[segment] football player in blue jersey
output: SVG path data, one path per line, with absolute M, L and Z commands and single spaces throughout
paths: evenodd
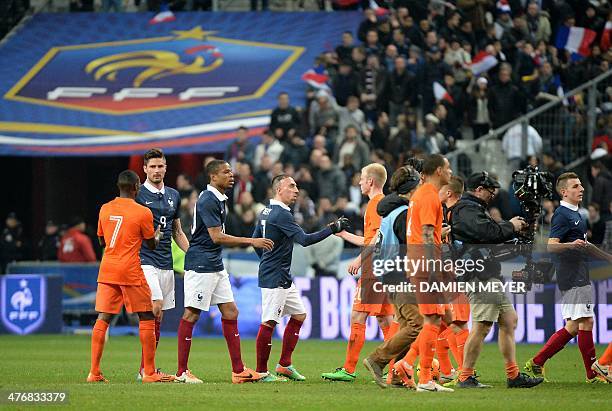
M 178 329 L 178 368 L 176 381 L 187 383 L 199 383 L 203 382 L 188 370 L 188 360 L 191 344 L 193 328 L 199 318 L 201 311 L 208 311 L 211 305 L 217 305 L 221 313 L 223 334 L 226 340 L 232 365 L 232 383 L 254 382 L 260 379 L 259 374 L 245 367 L 242 361 L 239 335 L 237 323 L 238 314 L 228 274 L 224 267 L 222 259 L 222 246 L 251 246 L 270 251 L 275 244 L 272 240 L 264 238 L 253 238 L 237 237 L 225 234 L 226 204 L 227 197 L 224 193 L 234 185 L 234 179 L 230 164 L 221 160 L 212 160 L 205 167 L 211 183 L 199 195 L 194 211 L 191 242 L 185 257 L 184 300 L 185 310 Z
M 146 179 L 136 198 L 138 203 L 150 209 L 153 215 L 155 227 L 159 227 L 163 237 L 155 250 L 150 249 L 144 241 L 140 253 L 141 266 L 151 291 L 153 310 L 155 317 L 155 329 L 156 343 L 159 343 L 160 335 L 160 327 L 164 311 L 175 307 L 175 286 L 171 245 L 172 238 L 182 250 L 186 252 L 189 246 L 189 242 L 182 229 L 179 216 L 180 198 L 178 191 L 164 185 L 164 179 L 167 168 L 166 159 L 162 150 L 157 148 L 152 148 L 145 153 L 143 169 L 146 175 Z M 140 370 L 137 379 L 142 379 L 144 364 L 141 359 Z
M 270 355 L 272 336 L 275 327 L 284 315 L 291 317 L 284 331 L 281 358 L 275 370 L 277 375 L 296 381 L 306 380 L 292 365 L 291 356 L 298 342 L 300 329 L 306 317 L 306 312 L 299 292 L 293 283 L 290 273 L 293 247 L 294 242 L 304 246 L 309 246 L 349 227 L 347 218 L 342 217 L 331 223 L 321 230 L 307 235 L 296 222 L 290 208 L 296 201 L 299 191 L 293 178 L 287 175 L 278 175 L 272 179 L 272 190 L 274 197 L 262 212 L 253 235 L 254 238 L 265 238 L 275 241 L 273 250 L 257 251 L 261 259 L 258 275 L 259 279 L 258 283 L 262 293 L 262 320 L 256 341 L 257 359 L 257 370 L 263 382 L 286 381 L 269 373 L 267 363 Z

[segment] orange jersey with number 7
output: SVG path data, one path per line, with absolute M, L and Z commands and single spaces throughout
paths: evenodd
M 153 216 L 151 210 L 137 203 L 132 199 L 118 197 L 103 205 L 100 210 L 98 224 L 97 235 L 104 238 L 106 246 L 99 270 L 98 282 L 103 283 L 123 285 L 140 285 L 146 281 L 140 264 L 139 253 L 143 240 L 153 238 L 155 233 L 153 225 Z

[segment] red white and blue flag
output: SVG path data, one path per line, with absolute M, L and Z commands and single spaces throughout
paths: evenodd
M 485 51 L 481 51 L 473 58 L 471 63 L 469 67 L 474 76 L 478 76 L 481 74 L 486 72 L 497 65 L 498 61 L 496 57 L 490 54 Z
M 603 52 L 606 52 L 610 47 L 612 43 L 612 21 L 607 21 L 604 28 L 600 43 L 600 47 Z
M 594 40 L 595 40 L 596 32 L 592 30 L 581 27 L 571 27 L 561 26 L 558 31 L 555 44 L 558 49 L 564 49 L 570 51 L 572 54 L 572 59 L 575 60 L 590 56 L 591 51 L 589 47 Z
M 323 64 L 319 64 L 305 72 L 302 76 L 302 80 L 306 81 L 309 85 L 316 89 L 329 89 L 329 85 L 327 83 L 330 78 Z
M 373 10 L 377 16 L 383 16 L 388 14 L 389 10 L 386 8 L 379 6 L 377 2 L 374 0 L 370 0 L 369 3 L 369 8 Z
M 149 24 L 155 24 L 174 21 L 177 20 L 173 12 L 169 10 L 169 5 L 165 2 L 163 2 L 160 7 L 160 12 L 156 14 L 153 18 L 149 20 Z
M 511 13 L 511 10 L 508 0 L 499 0 L 496 5 L 497 9 L 499 13 Z
M 433 90 L 436 102 L 437 101 L 445 100 L 453 104 L 454 102 L 453 98 L 452 97 L 448 92 L 440 83 L 434 81 L 433 86 Z

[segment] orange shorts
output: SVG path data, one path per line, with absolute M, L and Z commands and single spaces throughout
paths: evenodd
M 371 297 L 374 303 L 363 303 L 361 297 L 362 290 L 361 287 L 361 279 L 359 279 L 357 283 L 352 309 L 354 311 L 368 313 L 369 316 L 393 316 L 395 312 L 393 304 L 384 302 L 382 301 L 388 301 L 387 296 L 376 295 Z M 376 303 L 377 301 L 381 301 L 380 303 Z
M 452 314 L 452 322 L 465 322 L 469 321 L 470 315 L 470 304 L 456 304 L 452 303 L 454 304 L 449 304 Z
M 440 316 L 444 316 L 446 308 L 446 304 L 418 304 L 420 314 L 423 315 L 432 315 L 436 314 Z
M 96 298 L 96 304 L 95 311 L 104 313 L 115 314 L 120 313 L 122 305 L 125 305 L 127 311 L 131 313 L 144 312 L 152 311 L 151 291 L 147 283 L 143 281 L 143 284 L 138 286 L 132 286 L 103 283 L 98 283 Z

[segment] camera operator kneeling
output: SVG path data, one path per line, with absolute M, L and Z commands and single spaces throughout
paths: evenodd
M 530 388 L 542 382 L 543 378 L 534 378 L 520 372 L 516 363 L 514 333 L 517 321 L 517 315 L 510 301 L 503 292 L 480 292 L 477 287 L 474 292 L 468 292 L 473 325 L 464 349 L 463 368 L 457 384 L 457 388 L 487 388 L 491 386 L 480 383 L 474 374 L 475 365 L 485 339 L 495 321 L 500 325 L 498 338 L 500 350 L 505 360 L 508 388 Z M 484 171 L 470 175 L 466 183 L 467 191 L 453 208 L 451 216 L 452 237 L 454 242 L 463 244 L 462 253 L 467 252 L 474 258 L 484 258 L 479 249 L 485 250 L 485 244 L 500 244 L 512 239 L 519 232 L 527 227 L 527 223 L 520 217 L 514 217 L 509 221 L 495 222 L 486 211 L 486 207 L 496 195 L 496 191 L 501 185 Z M 498 261 L 488 260 L 484 266 L 484 270 L 473 278 L 465 278 L 469 281 L 482 282 L 501 282 L 501 265 Z

